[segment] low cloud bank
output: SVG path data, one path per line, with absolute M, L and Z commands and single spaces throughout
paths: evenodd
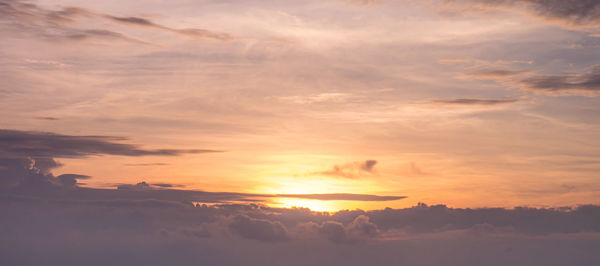
M 364 265 L 375 263 L 379 265 L 568 265 L 595 265 L 599 258 L 598 247 L 600 243 L 600 206 L 582 206 L 575 208 L 553 209 L 520 208 L 510 209 L 454 209 L 442 205 L 432 206 L 421 205 L 405 209 L 390 209 L 371 211 L 343 211 L 331 214 L 311 211 L 303 208 L 282 209 L 253 204 L 229 204 L 209 206 L 171 200 L 46 200 L 0 194 L 0 210 L 4 219 L 0 219 L 0 264 L 5 265 L 163 265 L 167 264 L 196 265 L 200 262 L 207 265 Z

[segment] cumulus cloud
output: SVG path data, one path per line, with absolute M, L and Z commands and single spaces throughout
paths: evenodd
M 233 220 L 229 225 L 230 230 L 244 238 L 253 239 L 267 242 L 282 241 L 288 239 L 287 230 L 280 222 L 276 221 L 275 222 L 263 219 L 259 219 L 251 218 L 247 216 L 243 215 L 237 215 L 231 219 Z
M 75 186 L 78 182 L 78 180 L 87 179 L 91 178 L 91 177 L 87 175 L 71 174 L 63 174 L 56 177 L 60 182 L 63 186 L 67 187 L 71 187 Z
M 548 265 L 552 262 L 560 264 L 594 265 L 598 258 L 596 248 L 600 240 L 600 228 L 596 222 L 600 215 L 600 206 L 555 209 L 515 208 L 454 209 L 439 205 L 433 206 L 421 205 L 404 209 L 390 209 L 371 211 L 349 211 L 327 214 L 299 209 L 270 208 L 256 204 L 194 205 L 162 200 L 78 201 L 67 200 L 51 201 L 0 194 L 0 209 L 6 219 L 0 219 L 0 231 L 4 235 L 0 242 L 0 261 L 7 265 L 32 265 L 42 261 L 44 265 L 61 265 L 73 263 L 81 265 L 119 264 L 125 262 L 129 265 L 163 265 L 168 262 L 180 265 L 193 265 L 201 261 L 215 265 L 271 265 L 275 264 L 298 265 L 364 265 L 377 260 L 378 265 L 395 265 L 402 263 L 413 265 L 480 265 L 481 261 L 488 261 L 487 265 Z M 573 258 L 573 252 L 582 255 Z

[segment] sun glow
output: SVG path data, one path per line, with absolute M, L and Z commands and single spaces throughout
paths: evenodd
M 290 208 L 297 207 L 308 208 L 313 211 L 326 212 L 334 212 L 340 210 L 341 206 L 339 205 L 339 201 L 328 201 L 305 199 L 283 198 L 279 198 L 273 203 L 269 205 L 276 207 Z

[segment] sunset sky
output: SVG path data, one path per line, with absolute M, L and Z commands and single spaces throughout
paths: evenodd
M 547 5 L 535 0 L 504 1 L 478 0 L 437 1 L 367 0 L 270 1 L 42 1 L 1 1 L 0 41 L 0 113 L 2 128 L 74 136 L 105 136 L 121 138 L 109 141 L 134 145 L 144 149 L 202 149 L 216 152 L 184 153 L 177 156 L 127 156 L 100 154 L 55 157 L 62 166 L 51 171 L 56 175 L 70 173 L 92 176 L 82 186 L 101 188 L 141 182 L 174 184 L 184 189 L 254 193 L 287 194 L 341 193 L 407 196 L 404 200 L 389 202 L 331 202 L 320 209 L 407 207 L 419 202 L 442 203 L 460 207 L 558 206 L 600 202 L 600 97 L 600 22 L 598 1 L 554 1 Z M 283 206 L 315 204 L 282 199 Z
M 243 266 L 398 266 L 598 266 L 600 259 L 600 0 L 101 0 L 0 0 L 0 266 L 102 266 L 106 265 L 149 266 L 180 265 Z

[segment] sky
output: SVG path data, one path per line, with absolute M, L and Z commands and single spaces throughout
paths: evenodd
M 597 265 L 600 260 L 600 34 L 600 0 L 174 0 L 170 1 L 0 0 L 0 235 L 0 265 L 462 265 Z
M 474 0 L 435 1 L 367 0 L 269 1 L 12 1 L 2 1 L 0 63 L 2 83 L 0 102 L 3 129 L 73 136 L 103 136 L 111 142 L 133 145 L 142 149 L 195 149 L 215 152 L 138 156 L 101 153 L 52 157 L 62 165 L 52 170 L 53 174 L 78 174 L 90 176 L 81 186 L 101 188 L 143 182 L 172 184 L 191 190 L 278 194 L 343 193 L 403 196 L 405 200 L 381 203 L 349 202 L 323 203 L 285 199 L 270 204 L 305 206 L 326 210 L 414 206 L 417 202 L 440 203 L 458 207 L 568 206 L 598 202 L 600 187 L 599 105 L 600 77 L 600 19 L 598 1 Z

